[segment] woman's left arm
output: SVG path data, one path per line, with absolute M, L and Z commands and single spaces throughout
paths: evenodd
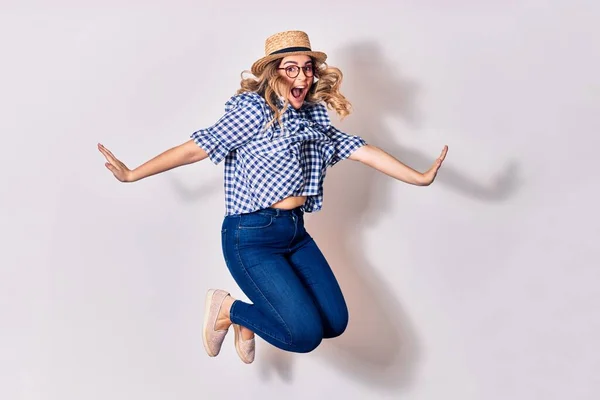
M 354 151 L 348 158 L 352 160 L 358 161 L 375 169 L 387 175 L 406 183 L 419 186 L 428 186 L 434 181 L 438 171 L 444 160 L 448 150 L 448 146 L 444 146 L 440 156 L 436 159 L 431 167 L 424 173 L 419 172 L 406 165 L 381 149 L 375 146 L 367 144 Z

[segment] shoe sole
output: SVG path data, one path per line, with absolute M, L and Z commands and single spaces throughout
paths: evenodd
M 251 364 L 253 362 L 251 361 L 247 361 L 247 360 L 239 348 L 239 341 L 241 338 L 241 329 L 239 325 L 235 324 L 233 324 L 235 337 L 234 341 L 237 354 L 242 361 L 247 364 Z
M 210 350 L 208 344 L 208 340 L 207 336 L 208 332 L 208 322 L 210 307 L 212 302 L 212 298 L 216 290 L 212 289 L 207 292 L 205 299 L 205 310 L 203 322 L 203 342 L 205 349 L 207 353 L 210 357 L 214 357 L 218 354 L 213 354 Z

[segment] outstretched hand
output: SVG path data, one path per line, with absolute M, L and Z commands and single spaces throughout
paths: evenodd
M 99 143 L 98 146 L 99 151 L 103 154 L 107 161 L 105 164 L 106 168 L 110 170 L 114 174 L 115 178 L 122 182 L 132 182 L 132 171 L 123 163 L 114 156 L 109 150 Z
M 430 185 L 435 180 L 437 173 L 443 162 L 446 156 L 449 146 L 445 145 L 440 155 L 433 164 L 430 169 L 423 174 L 424 180 L 423 184 L 426 186 Z

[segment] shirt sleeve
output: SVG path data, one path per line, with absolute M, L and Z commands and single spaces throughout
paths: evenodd
M 226 113 L 212 126 L 192 133 L 190 137 L 194 140 L 197 145 L 206 151 L 211 161 L 215 164 L 219 163 L 226 157 L 228 153 L 249 142 L 262 127 L 264 122 L 264 116 L 262 108 L 258 102 L 251 99 L 243 99 L 227 109 Z
M 335 146 L 335 153 L 328 166 L 332 166 L 340 161 L 344 160 L 350 156 L 355 151 L 366 144 L 365 140 L 359 136 L 346 134 L 347 133 L 342 132 L 333 126 L 330 126 L 329 135 Z

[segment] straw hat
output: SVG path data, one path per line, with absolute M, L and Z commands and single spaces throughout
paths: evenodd
M 251 68 L 251 72 L 255 75 L 259 75 L 270 61 L 292 55 L 309 55 L 319 62 L 323 62 L 328 58 L 324 52 L 312 51 L 309 38 L 305 32 L 299 31 L 285 31 L 273 35 L 267 38 L 265 42 L 265 56 L 254 63 Z

